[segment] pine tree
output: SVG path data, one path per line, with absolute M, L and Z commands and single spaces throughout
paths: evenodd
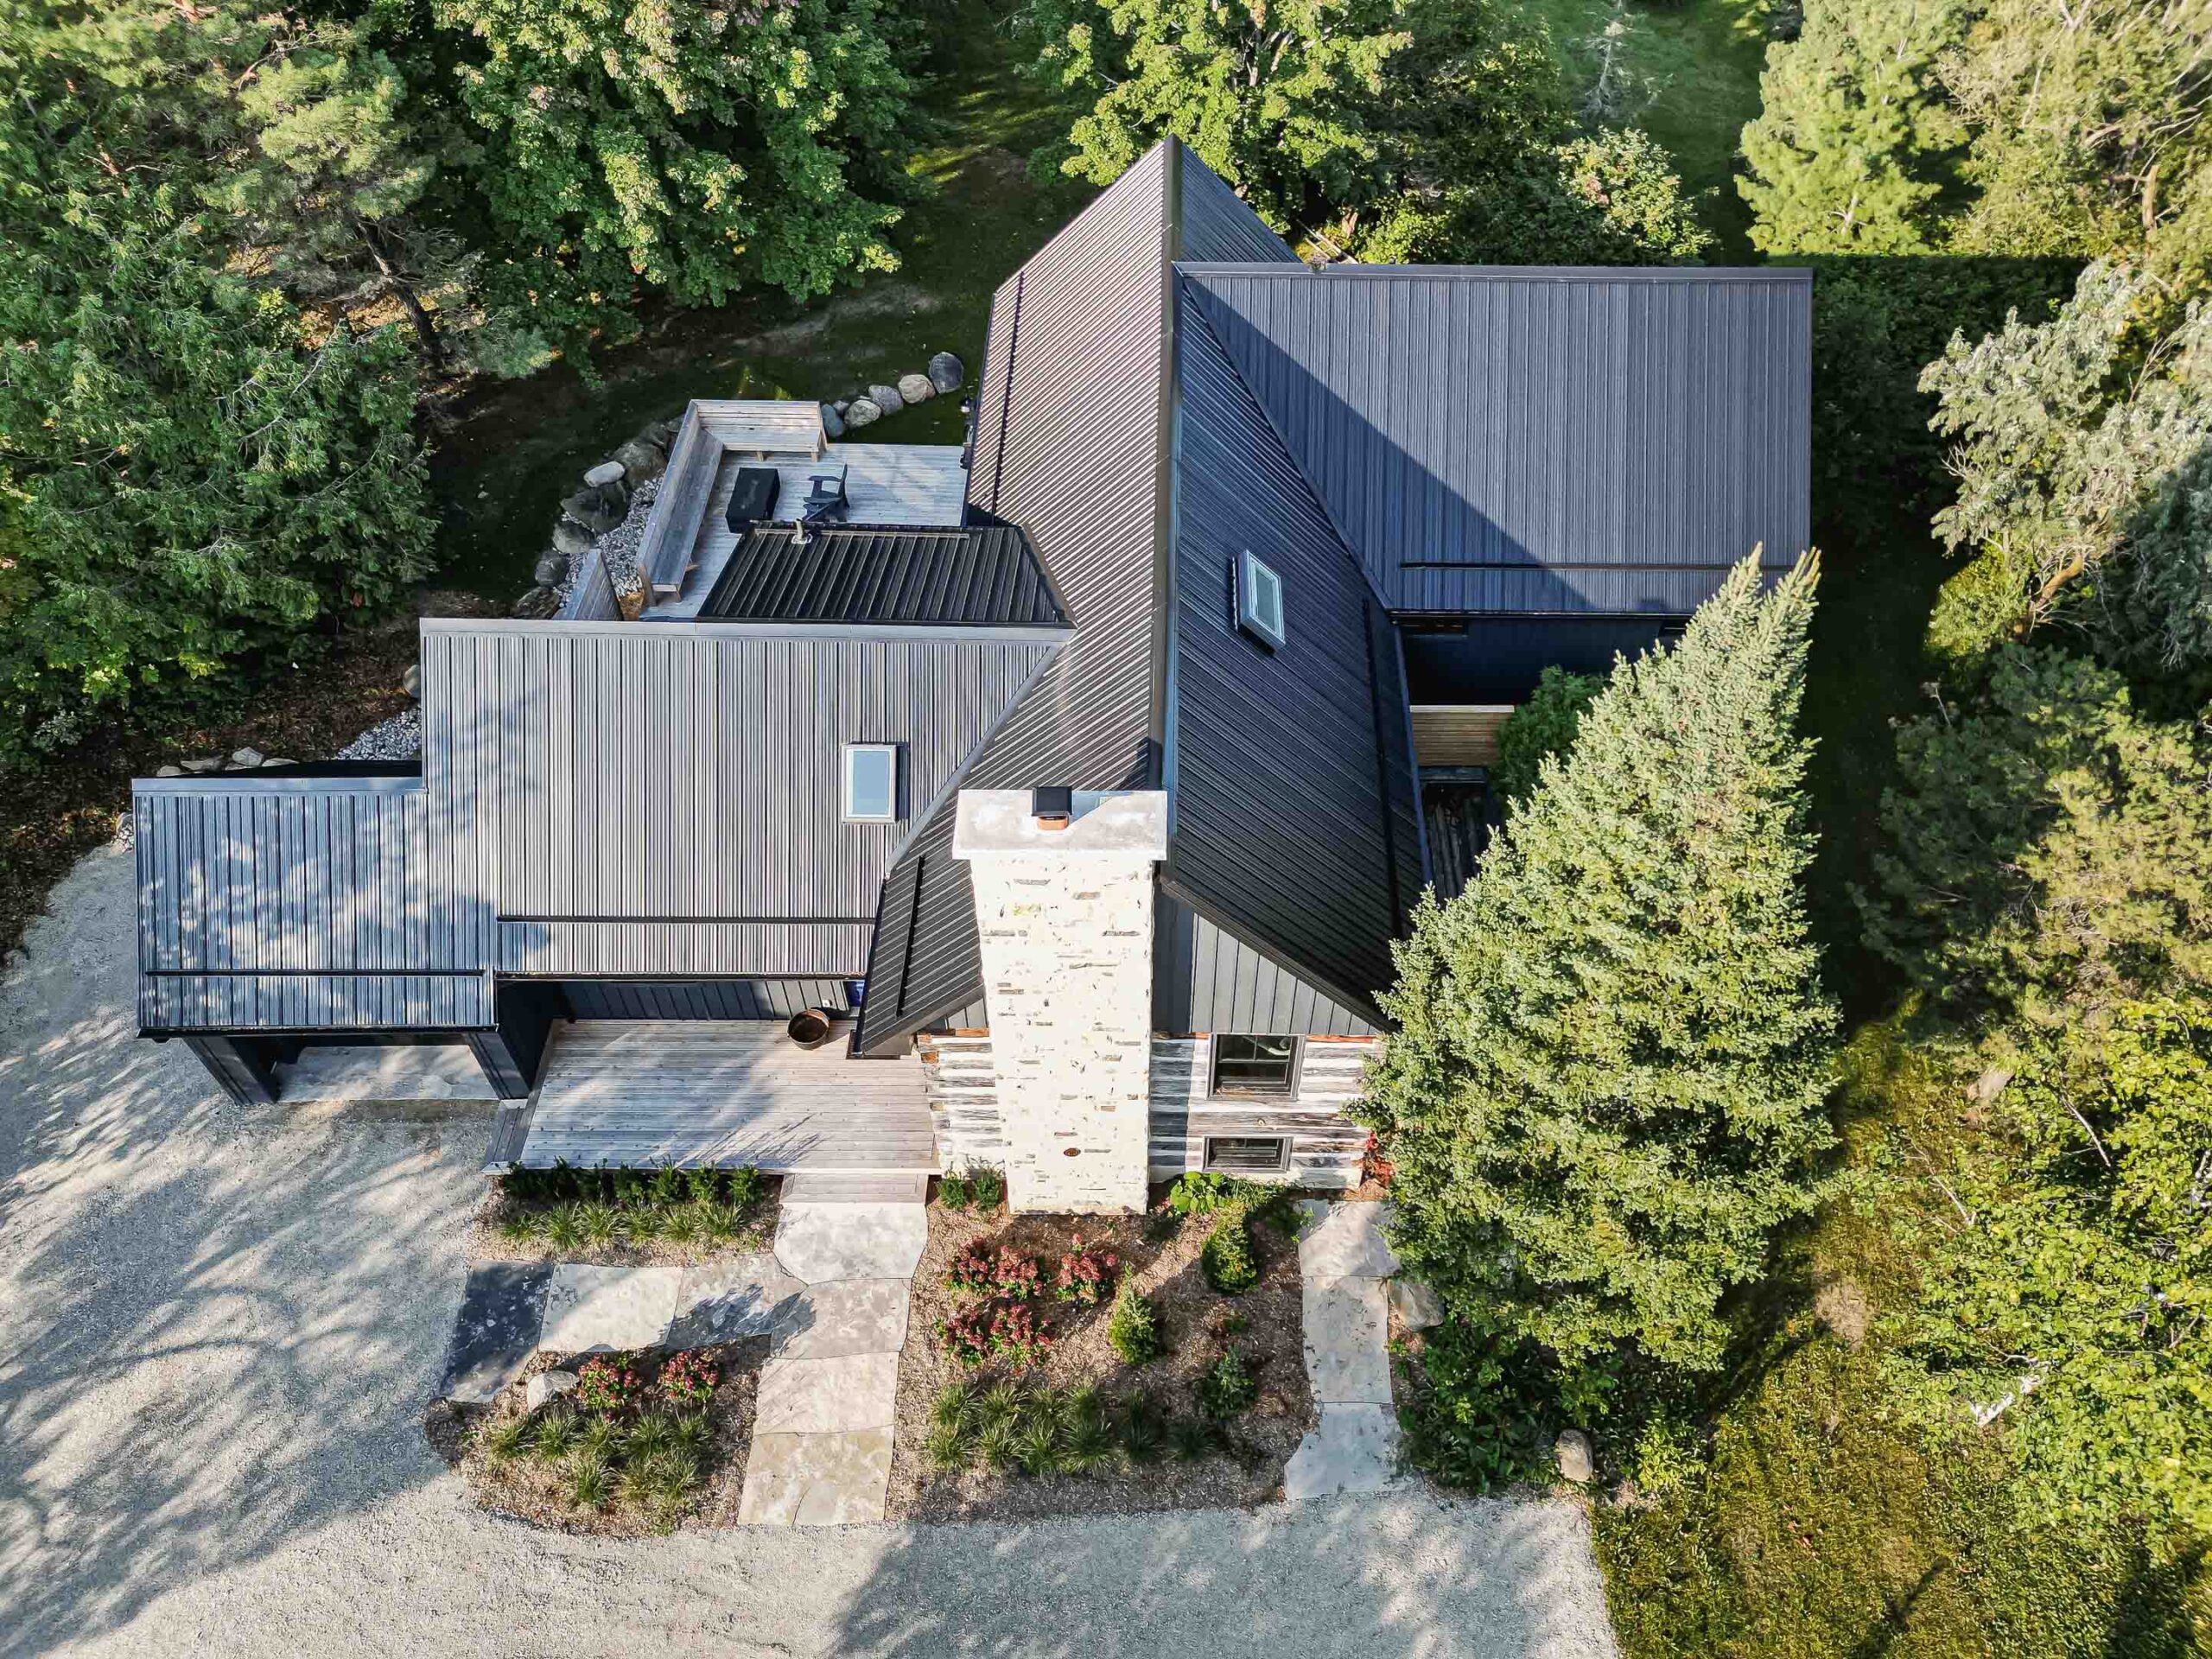
M 1965 137 L 1936 76 L 1940 54 L 1963 37 L 1968 10 L 1961 0 L 1808 0 L 1799 38 L 1771 46 L 1761 82 L 1762 111 L 1743 131 L 1741 143 L 1748 171 L 1737 186 L 1754 212 L 1751 241 L 1766 253 L 1909 253 L 1929 248 L 1945 155 Z
M 1395 1027 L 1370 1083 L 1366 1109 L 1395 1167 L 1400 1253 L 1459 1317 L 1488 1331 L 1535 1340 L 1570 1366 L 1630 1346 L 1666 1364 L 1706 1369 L 1719 1363 L 1726 1335 L 1719 1299 L 1760 1272 L 1771 1230 L 1817 1202 L 1837 1015 L 1820 984 L 1800 884 L 1811 854 L 1802 781 L 1808 746 L 1795 732 L 1817 575 L 1811 556 L 1764 593 L 1754 557 L 1737 568 L 1675 645 L 1622 664 L 1583 717 L 1572 753 L 1543 761 L 1538 786 L 1488 848 L 1469 887 L 1447 906 L 1427 899 L 1398 954 L 1399 983 L 1383 1000 Z

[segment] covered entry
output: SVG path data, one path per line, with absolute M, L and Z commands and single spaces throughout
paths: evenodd
M 651 1166 L 664 1162 L 755 1166 L 772 1172 L 935 1173 L 938 1162 L 921 1063 L 912 1055 L 881 1060 L 849 1058 L 842 1027 L 835 1041 L 810 1050 L 792 1042 L 780 1020 L 588 1020 L 556 1025 L 537 1090 L 493 1148 L 493 1160 L 545 1168 L 560 1160 L 576 1166 Z

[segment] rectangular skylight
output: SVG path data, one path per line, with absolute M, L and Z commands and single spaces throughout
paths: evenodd
M 849 822 L 892 823 L 897 817 L 898 754 L 896 746 L 878 744 L 848 744 L 844 749 L 842 817 Z
M 1237 624 L 1240 629 L 1273 649 L 1281 649 L 1286 639 L 1282 582 L 1276 572 L 1246 549 L 1240 556 L 1236 574 Z

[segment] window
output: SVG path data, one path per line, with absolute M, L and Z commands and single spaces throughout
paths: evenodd
M 1286 639 L 1282 585 L 1279 575 L 1247 550 L 1240 556 L 1236 577 L 1237 625 L 1239 628 L 1273 649 L 1281 649 Z
M 894 745 L 849 744 L 844 749 L 842 815 L 849 822 L 887 823 L 897 819 L 898 754 Z
M 1282 1173 L 1288 1168 L 1289 1141 L 1287 1137 L 1210 1136 L 1205 1140 L 1203 1167 L 1205 1171 L 1245 1175 Z
M 1213 1094 L 1287 1096 L 1293 1093 L 1298 1045 L 1296 1037 L 1283 1035 L 1224 1034 L 1214 1039 Z

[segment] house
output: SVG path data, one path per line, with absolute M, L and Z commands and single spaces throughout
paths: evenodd
M 336 766 L 138 783 L 142 1032 L 189 1041 L 228 1090 L 268 1099 L 302 1045 L 466 1042 L 507 1098 L 494 1155 L 529 1163 L 721 1159 L 781 1168 L 918 1171 L 1002 1165 L 1018 1206 L 1107 1211 L 1142 1205 L 1147 1180 L 1204 1166 L 1327 1186 L 1357 1181 L 1363 1135 L 1341 1116 L 1380 1029 L 1393 942 L 1425 886 L 1464 879 L 1497 722 L 1551 662 L 1597 670 L 1674 629 L 1751 548 L 1780 570 L 1808 540 L 1809 275 L 1791 270 L 1306 267 L 1204 166 L 1172 142 L 1152 151 L 1004 284 L 994 302 L 967 450 L 826 443 L 811 404 L 696 404 L 687 415 L 639 553 L 646 582 L 634 620 L 592 579 L 551 621 L 424 621 L 420 765 L 393 772 Z M 792 522 L 823 472 L 844 480 L 844 518 Z M 837 1018 L 839 1041 L 800 1048 L 784 1020 L 809 1007 Z M 752 500 L 766 467 L 783 486 L 771 516 L 728 526 L 727 502 Z

